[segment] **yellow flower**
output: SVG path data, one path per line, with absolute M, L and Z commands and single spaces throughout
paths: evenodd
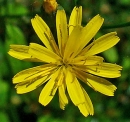
M 49 14 L 56 11 L 58 5 L 56 1 L 57 0 L 43 0 L 43 8 L 45 9 L 45 13 L 46 12 Z
M 42 42 L 43 42 L 44 46 L 31 42 L 29 46 L 19 45 L 11 45 L 10 48 L 9 54 L 17 59 L 30 61 L 43 62 L 43 65 L 21 71 L 13 77 L 13 83 L 16 84 L 17 93 L 21 94 L 24 93 L 29 92 L 44 84 L 46 82 L 45 86 L 41 92 L 39 97 L 39 101 L 42 105 L 46 106 L 50 102 L 58 89 L 60 109 L 64 109 L 65 105 L 68 104 L 68 94 L 74 105 L 78 107 L 80 111 L 84 116 L 93 115 L 94 111 L 92 103 L 86 91 L 79 82 L 79 79 L 85 83 L 95 90 L 101 93 L 109 96 L 113 96 L 116 89 L 116 86 L 111 83 L 102 77 L 113 78 L 120 77 L 121 74 L 120 71 L 122 67 L 118 65 L 109 63 L 105 63 L 103 57 L 95 55 L 106 50 L 110 48 L 116 44 L 119 40 L 119 36 L 116 36 L 116 32 L 112 32 L 104 35 L 94 40 L 90 44 L 90 42 L 96 34 L 100 28 L 104 20 L 104 19 L 99 16 L 101 15 L 97 15 L 89 21 L 89 23 L 84 27 L 81 26 L 82 14 L 82 7 L 74 7 L 70 17 L 69 24 L 67 25 L 66 15 L 64 10 L 58 10 L 56 16 L 56 23 L 58 43 L 57 45 L 49 28 L 46 23 L 37 14 L 34 19 L 31 19 L 32 25 L 36 33 Z

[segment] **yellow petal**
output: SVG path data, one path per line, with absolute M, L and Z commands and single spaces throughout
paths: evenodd
M 56 92 L 57 88 L 57 85 L 54 89 L 55 81 L 51 79 L 52 80 L 49 80 L 47 84 L 45 86 L 41 92 L 39 97 L 39 101 L 42 105 L 46 106 L 53 98 Z
M 102 57 L 98 56 L 88 56 L 90 57 L 83 56 L 79 56 L 75 58 L 74 58 L 71 63 L 71 64 L 80 65 L 95 65 L 103 62 L 104 59 Z
M 68 100 L 66 95 L 65 92 L 65 87 L 66 86 L 63 85 L 59 86 L 58 91 L 59 89 L 59 98 L 60 108 L 64 110 L 66 104 L 68 104 Z
M 101 63 L 101 68 L 102 66 L 104 70 L 105 69 L 108 70 L 106 69 L 115 70 L 122 70 L 122 66 L 116 65 L 118 64 L 107 63 L 103 62 L 105 63 Z
M 120 39 L 119 38 L 119 37 L 115 35 L 118 33 L 114 32 L 112 32 L 107 34 L 106 34 L 97 39 L 93 42 L 93 46 L 87 51 L 85 55 L 89 56 L 90 55 L 94 55 L 104 51 L 112 47 L 118 43 Z
M 81 85 L 81 87 L 82 89 L 84 94 L 85 100 L 85 102 L 79 106 L 78 107 L 83 115 L 86 116 L 89 114 L 92 115 L 94 114 L 94 110 L 93 105 L 90 98 L 89 97 L 87 93 Z M 78 79 L 80 79 L 80 80 L 85 82 L 86 80 L 87 82 L 86 78 L 87 80 L 86 73 L 79 70 L 73 70 L 73 71 Z
M 28 81 L 35 80 L 33 79 L 37 80 L 39 77 L 43 77 L 52 73 L 53 73 L 56 68 L 56 66 L 54 65 L 49 64 L 45 64 L 43 65 L 27 69 L 20 72 L 16 74 L 13 78 L 13 82 L 14 84 L 17 83 Z
M 17 89 L 17 93 L 20 94 L 26 93 L 31 91 L 37 88 L 47 81 L 48 81 L 50 77 L 48 76 L 37 76 L 32 79 L 27 81 L 27 80 L 24 82 L 22 82 L 16 85 L 15 88 Z
M 43 61 L 44 62 L 50 63 L 53 62 L 57 62 L 61 59 L 58 55 L 44 47 L 40 45 L 35 43 L 31 43 L 29 47 L 29 52 L 32 56 L 37 58 L 38 59 Z
M 83 104 L 79 104 L 78 107 L 81 113 L 86 117 L 90 114 L 89 113 L 86 107 L 86 104 L 84 102 Z
M 57 84 L 59 87 L 58 88 L 59 94 L 59 98 L 60 108 L 64 110 L 66 104 L 68 104 L 68 100 L 66 95 L 65 92 L 66 87 L 65 80 L 65 76 L 64 72 L 65 68 L 63 66 L 62 68 L 61 66 L 60 71 L 57 78 Z
M 87 93 L 84 89 L 83 87 L 82 87 L 85 98 L 86 102 L 85 103 L 87 109 L 90 115 L 93 115 L 94 114 L 94 110 L 93 105 L 90 98 L 89 97 Z
M 69 37 L 68 41 L 67 41 L 64 53 L 63 61 L 64 60 L 65 62 L 69 62 L 67 61 L 72 59 L 73 52 L 74 54 L 75 52 L 78 48 L 79 47 L 78 42 L 79 41 L 77 35 L 79 35 L 81 31 L 82 27 L 81 29 L 81 26 L 76 26 L 73 30 L 70 36 Z
M 35 58 L 30 54 L 28 53 L 29 47 L 24 45 L 10 45 L 10 49 L 8 53 L 10 55 L 15 58 L 16 58 L 20 60 L 33 61 L 37 62 L 41 62 L 41 60 Z
M 110 71 L 98 69 L 95 67 L 92 69 L 92 68 L 87 70 L 87 72 L 95 75 L 104 77 L 109 78 L 116 78 L 121 76 L 121 75 L 120 71 L 112 71 L 108 70 Z
M 73 66 L 74 71 L 75 70 L 79 70 L 90 73 L 90 74 L 94 74 L 94 75 L 110 78 L 114 78 L 122 76 L 121 75 L 120 69 L 121 71 L 122 69 L 122 67 L 118 65 L 109 63 L 100 63 L 96 65 L 83 65 Z
M 113 85 L 109 83 L 111 82 L 107 82 L 107 80 L 103 79 L 101 81 L 101 78 L 99 83 L 97 79 L 95 80 L 97 81 L 95 81 L 91 79 L 87 79 L 87 81 L 88 81 L 90 85 L 88 85 L 94 89 L 94 90 L 106 95 L 110 96 L 114 96 L 114 92 L 116 89 L 117 88 Z M 102 83 L 101 84 L 101 82 L 102 82 Z
M 81 52 L 77 55 L 80 56 L 78 55 L 82 56 L 86 56 L 85 54 L 87 53 L 89 49 L 93 46 L 93 42 L 91 43 L 81 50 Z M 88 57 L 89 56 L 87 56 L 87 57 Z
M 114 91 L 117 89 L 115 85 L 114 85 L 110 82 L 105 79 L 98 77 L 88 74 L 85 76 L 87 76 L 86 79 L 87 77 L 87 82 L 86 83 L 96 91 L 97 91 L 103 94 L 110 96 L 114 96 Z
M 31 22 L 34 29 L 36 33 L 45 46 L 49 49 L 52 49 L 49 43 L 49 38 L 46 37 L 49 37 L 50 33 L 49 35 L 50 31 L 50 30 L 48 26 L 42 19 L 42 18 L 37 15 L 36 14 L 35 18 L 31 19 Z
M 56 92 L 58 87 L 57 82 L 57 78 L 60 70 L 57 71 L 53 74 L 51 78 L 47 83 L 41 92 L 39 98 L 39 102 L 43 105 L 45 106 L 51 101 L 54 96 Z
M 79 104 L 78 107 L 81 113 L 86 117 L 90 114 L 91 115 L 95 114 L 94 113 L 94 111 L 92 103 L 88 95 L 84 89 L 82 88 L 85 98 L 86 101 L 82 104 Z
M 79 41 L 78 44 L 79 46 L 77 50 L 74 55 L 75 56 L 86 46 L 95 35 L 98 31 L 103 23 L 104 19 L 102 18 L 98 15 L 96 15 L 96 16 L 92 18 L 88 24 L 84 27 L 80 33 L 80 37 L 78 41 Z
M 114 95 L 114 91 L 117 89 L 116 86 L 111 83 L 105 79 L 92 75 L 84 72 L 80 70 L 74 70 L 75 73 L 78 78 L 87 84 L 96 91 L 100 92 L 101 93 L 109 96 L 113 96 Z
M 82 19 L 82 6 L 78 7 L 74 7 L 74 8 L 71 13 L 69 21 L 69 36 L 73 30 L 75 26 L 80 25 L 81 25 Z
M 70 98 L 74 104 L 74 105 L 78 106 L 79 104 L 83 104 L 85 102 L 85 98 L 83 92 L 83 90 L 82 90 L 80 85 L 76 77 L 69 71 L 67 71 L 66 80 L 67 90 L 69 94 Z
M 63 9 L 61 10 L 57 10 L 56 19 L 56 21 L 57 35 L 59 47 L 61 54 L 63 54 L 64 49 L 66 41 L 68 40 L 68 36 L 67 23 L 66 15 L 64 10 Z
M 42 18 L 37 15 L 36 14 L 35 18 L 31 19 L 31 22 L 34 29 L 36 33 L 45 46 L 50 50 L 52 50 L 58 54 L 58 48 L 56 44 L 53 36 L 48 26 L 43 20 Z
M 64 110 L 65 109 L 65 105 L 68 104 L 68 100 L 66 95 L 65 92 L 66 87 L 65 80 L 65 72 L 64 71 L 65 69 L 66 68 L 62 67 L 58 69 L 60 70 L 57 78 L 57 82 L 59 94 L 59 98 L 60 108 Z
M 92 74 L 100 76 L 109 78 L 113 78 L 120 77 L 121 76 L 121 72 L 119 71 L 123 68 L 121 66 L 114 64 L 106 63 L 102 63 L 100 64 L 96 66 L 97 65 L 93 66 L 87 66 L 86 68 L 86 72 L 88 72 Z

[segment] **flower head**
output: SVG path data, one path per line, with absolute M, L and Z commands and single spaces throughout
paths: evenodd
M 46 12 L 49 14 L 56 11 L 58 5 L 56 1 L 57 0 L 43 0 L 43 8 L 45 9 L 45 13 Z
M 10 48 L 9 54 L 17 59 L 30 61 L 43 62 L 43 65 L 28 69 L 22 71 L 16 74 L 13 78 L 13 83 L 16 84 L 17 93 L 21 94 L 24 93 L 29 92 L 35 89 L 45 83 L 46 83 L 44 87 L 39 96 L 39 101 L 42 105 L 46 106 L 52 99 L 57 91 L 59 95 L 59 100 L 60 108 L 64 109 L 65 105 L 68 104 L 67 92 L 74 105 L 78 107 L 80 111 L 84 116 L 93 115 L 94 111 L 92 103 L 86 91 L 79 82 L 79 79 L 85 83 L 96 91 L 109 96 L 113 96 L 116 89 L 116 86 L 111 83 L 107 80 L 101 77 L 111 78 L 115 78 L 121 76 L 120 71 L 122 67 L 118 65 L 109 63 L 105 63 L 103 57 L 95 55 L 102 52 L 110 48 L 116 44 L 119 40 L 119 38 L 116 34 L 116 32 L 112 32 L 104 35 L 94 40 L 90 44 L 90 42 L 96 34 L 102 25 L 104 19 L 97 15 L 89 21 L 89 23 L 84 27 L 81 26 L 82 14 L 82 7 L 74 7 L 70 17 L 69 24 L 67 24 L 67 20 L 66 15 L 64 10 L 58 10 L 56 16 L 56 23 L 58 43 L 57 45 L 49 28 L 42 18 L 37 15 L 32 20 L 31 18 L 32 25 L 36 33 L 42 42 L 43 42 L 44 46 L 31 42 L 29 46 L 19 45 L 11 45 Z

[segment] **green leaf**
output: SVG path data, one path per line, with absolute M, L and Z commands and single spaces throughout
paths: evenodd
M 7 8 L 5 8 L 7 11 L 7 13 L 5 14 L 10 15 L 21 15 L 22 14 L 23 15 L 28 13 L 28 9 L 22 5 L 21 4 L 9 3 L 7 4 Z M 15 9 L 14 10 L 14 8 L 15 8 Z
M 0 6 L 0 15 L 5 15 L 6 14 L 6 10 L 5 6 Z
M 4 112 L 0 112 L 0 121 L 3 122 L 10 122 L 9 119 L 8 115 Z
M 7 82 L 0 80 L 0 97 L 1 95 L 0 100 L 0 107 L 2 107 L 6 105 L 7 104 L 8 96 L 9 84 Z M 2 120 L 1 122 L 3 122 Z
M 130 5 L 130 1 L 128 0 L 119 0 L 118 2 L 123 5 L 127 5 L 126 6 Z
M 129 70 L 130 68 L 130 57 L 123 57 L 122 61 L 123 59 L 122 63 L 122 67 L 125 69 L 123 70 Z
M 37 122 L 66 122 L 60 119 L 53 118 L 53 117 L 49 115 L 47 115 L 39 117 Z
M 39 117 L 37 122 L 50 122 L 52 119 L 52 117 L 48 115 L 44 116 Z
M 108 29 L 117 28 L 121 28 L 130 26 L 130 22 L 127 22 L 123 23 L 117 24 L 106 26 L 103 25 L 101 28 L 102 29 Z
M 6 76 L 9 72 L 8 71 L 8 67 L 6 57 L 7 53 L 6 55 L 6 51 L 4 47 L 4 42 L 3 44 L 1 38 L 0 41 L 0 75 L 1 77 Z
M 26 41 L 23 33 L 20 28 L 16 26 L 11 24 L 12 23 L 7 23 L 6 26 L 6 31 L 7 29 L 6 34 L 6 41 L 10 43 L 11 44 L 26 44 Z
M 26 45 L 27 45 L 26 42 L 26 38 L 25 40 L 24 34 L 17 26 L 9 24 L 7 24 L 6 27 L 7 31 L 6 32 L 6 41 L 5 46 L 7 53 L 9 50 L 9 48 L 11 44 L 18 44 L 23 45 L 21 44 Z M 13 74 L 15 74 L 20 71 L 26 68 L 31 67 L 31 63 L 27 62 L 24 62 L 16 59 L 8 55 L 7 56 L 7 57 L 9 61 L 9 63 L 11 67 Z
M 119 58 L 118 53 L 116 47 L 113 47 L 107 50 L 102 53 L 105 58 L 108 62 L 114 63 L 118 61 Z

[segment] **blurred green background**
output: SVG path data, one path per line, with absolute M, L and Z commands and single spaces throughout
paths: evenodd
M 59 108 L 59 103 L 57 95 L 54 98 L 49 105 L 45 107 L 38 103 L 38 98 L 42 87 L 39 88 L 29 93 L 18 95 L 16 91 L 12 82 L 12 77 L 17 73 L 22 70 L 31 67 L 38 64 L 20 61 L 11 57 L 7 54 L 10 44 L 24 44 L 28 45 L 30 42 L 34 42 L 41 43 L 34 31 L 29 20 L 34 17 L 37 12 L 43 19 L 49 23 L 49 26 L 53 28 L 53 22 L 55 25 L 55 19 L 53 19 L 51 15 L 46 15 L 42 7 L 42 0 L 0 0 L 0 122 L 116 122 L 114 121 L 123 122 L 130 122 L 130 84 L 129 86 L 130 78 L 130 26 L 122 27 L 119 28 L 118 26 L 124 23 L 130 22 L 130 0 L 81 0 L 77 1 L 77 5 L 82 5 L 83 9 L 83 19 L 82 24 L 85 25 L 91 18 L 97 14 L 100 14 L 105 20 L 105 21 L 97 36 L 100 36 L 108 32 L 117 31 L 118 35 L 121 40 L 116 46 L 108 50 L 101 54 L 105 59 L 106 62 L 116 63 L 123 66 L 122 77 L 115 79 L 109 79 L 112 83 L 116 85 L 118 89 L 117 90 L 114 97 L 109 97 L 99 93 L 90 88 L 86 84 L 85 88 L 91 99 L 95 110 L 94 116 L 89 116 L 86 118 L 79 112 L 78 108 L 73 105 L 71 101 L 69 103 L 66 107 L 64 111 Z M 56 0 L 62 6 L 63 6 L 66 11 L 68 19 L 75 4 L 75 0 Z M 111 28 L 117 25 L 118 28 Z

